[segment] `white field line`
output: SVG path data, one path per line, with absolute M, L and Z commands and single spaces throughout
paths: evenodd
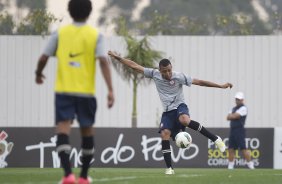
M 175 175 L 178 177 L 200 177 L 205 175 L 195 174 L 182 174 L 180 175 Z
M 103 182 L 114 181 L 118 181 L 131 180 L 139 178 L 139 177 L 134 176 L 131 176 L 127 177 L 119 177 L 107 178 L 93 179 L 94 184 L 96 182 Z
M 93 179 L 93 182 L 99 182 L 103 183 L 104 182 L 119 181 L 134 180 L 142 178 L 150 178 L 147 176 L 130 176 L 128 177 L 121 177 L 105 178 Z M 58 182 L 56 181 L 50 181 L 46 182 L 43 181 L 39 182 L 21 182 L 21 184 L 53 184 Z M 199 177 L 204 175 L 192 174 L 182 174 L 180 175 L 173 175 L 173 177 L 182 177 L 180 178 L 186 177 L 184 178 L 193 177 Z M 18 182 L 1 182 L 1 184 L 18 184 Z M 156 177 L 151 177 L 154 178 Z M 165 174 L 164 176 L 166 176 Z
M 134 180 L 142 178 L 155 178 L 155 176 L 150 177 L 146 176 L 130 176 L 126 177 L 121 177 L 105 178 L 93 179 L 93 183 L 99 182 L 97 183 L 99 183 L 115 181 L 119 181 Z M 183 178 L 196 177 L 200 177 L 205 175 L 197 174 L 184 174 L 176 175 L 178 174 L 168 176 L 164 174 L 164 177 L 176 177 Z M 39 182 L 21 182 L 21 184 L 53 184 L 59 182 L 57 181 L 43 181 Z M 276 174 L 259 174 L 261 175 L 270 176 L 268 175 L 277 176 L 282 176 L 282 174 L 277 173 L 279 174 L 274 173 Z M 1 182 L 1 184 L 19 184 L 19 182 Z
M 94 184 L 96 182 L 103 182 L 114 181 L 118 181 L 133 180 L 143 178 L 149 178 L 151 177 L 145 176 L 132 176 L 128 177 L 121 177 L 107 178 L 93 179 Z M 180 175 L 173 175 L 173 177 L 188 177 L 186 178 L 191 177 L 199 177 L 204 175 L 192 174 L 182 174 Z M 152 176 L 151 178 L 155 178 L 155 175 L 154 177 Z M 165 174 L 164 176 L 166 176 Z
M 23 184 L 55 184 L 59 182 L 57 181 L 47 181 L 49 182 L 45 181 L 47 182 L 41 181 L 39 182 L 4 182 L 2 183 L 1 181 L 1 184 L 20 184 L 18 183 Z

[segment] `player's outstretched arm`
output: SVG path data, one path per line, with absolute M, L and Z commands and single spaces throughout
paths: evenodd
M 129 67 L 140 73 L 144 73 L 144 67 L 138 64 L 131 60 L 123 58 L 115 53 L 111 51 L 108 51 L 108 55 L 113 58 L 119 61 Z
M 193 79 L 192 82 L 192 84 L 202 86 L 208 87 L 221 88 L 225 89 L 227 88 L 231 88 L 234 86 L 230 83 L 226 83 L 221 85 L 213 82 L 202 80 L 197 79 Z

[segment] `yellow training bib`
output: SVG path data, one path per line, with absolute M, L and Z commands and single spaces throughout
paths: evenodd
M 95 95 L 95 84 L 96 64 L 96 60 L 95 53 L 98 36 L 98 31 L 90 26 L 88 25 L 78 26 L 72 25 L 68 25 L 59 29 L 58 34 L 58 44 L 57 48 L 56 55 L 58 59 L 56 80 L 55 91 L 61 93 L 73 93 L 91 95 Z

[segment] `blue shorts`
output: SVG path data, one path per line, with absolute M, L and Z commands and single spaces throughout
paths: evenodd
M 179 121 L 179 116 L 183 114 L 187 114 L 189 117 L 189 110 L 186 104 L 183 103 L 179 105 L 177 109 L 166 112 L 163 112 L 161 120 L 159 129 L 159 133 L 164 129 L 169 129 L 171 132 L 171 136 L 174 141 L 174 137 L 175 139 L 176 134 L 180 132 L 180 130 L 184 131 L 186 127 L 182 125 Z
M 72 120 L 77 119 L 80 125 L 80 127 L 91 127 L 95 122 L 95 118 L 96 110 L 97 106 L 95 97 L 81 97 L 62 94 L 56 94 L 55 97 L 55 106 L 56 120 L 56 124 L 59 122 L 67 120 Z
M 233 149 L 246 149 L 245 136 L 245 129 L 243 128 L 234 128 L 236 129 L 231 129 L 230 131 L 229 140 L 229 144 L 228 148 Z

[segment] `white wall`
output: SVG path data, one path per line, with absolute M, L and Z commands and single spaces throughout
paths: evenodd
M 282 169 L 282 127 L 276 127 L 274 130 L 274 147 L 273 145 L 274 149 L 273 151 L 274 153 L 274 161 L 273 163 L 274 169 Z
M 246 123 L 248 127 L 269 127 L 282 126 L 282 117 L 278 115 L 282 109 L 281 87 L 282 81 L 282 66 L 281 62 L 282 36 L 211 37 L 207 36 L 160 36 L 151 38 L 151 43 L 154 48 L 164 52 L 164 56 L 172 60 L 174 69 L 188 74 L 196 78 L 222 83 L 229 81 L 234 84 L 234 88 L 226 90 L 194 86 L 185 88 L 185 94 L 190 110 L 191 117 L 208 127 L 228 127 L 228 123 L 225 119 L 227 113 L 234 104 L 234 94 L 238 91 L 243 91 L 246 96 L 246 103 L 249 109 L 249 115 Z M 34 72 L 38 58 L 47 39 L 36 36 L 0 36 L 0 127 L 44 126 L 53 126 L 54 112 L 53 88 L 56 60 L 51 58 L 44 73 L 47 78 L 43 86 L 37 86 L 34 81 Z M 113 68 L 113 81 L 116 99 L 114 108 L 109 111 L 106 107 L 106 99 L 107 91 L 99 69 L 97 75 L 97 86 L 98 110 L 96 120 L 96 127 L 130 127 L 131 123 L 132 91 L 132 85 L 122 80 Z M 138 90 L 138 127 L 157 127 L 162 108 L 154 84 L 146 86 L 140 86 Z M 121 37 L 109 37 L 107 41 L 107 48 L 125 54 L 125 46 Z

